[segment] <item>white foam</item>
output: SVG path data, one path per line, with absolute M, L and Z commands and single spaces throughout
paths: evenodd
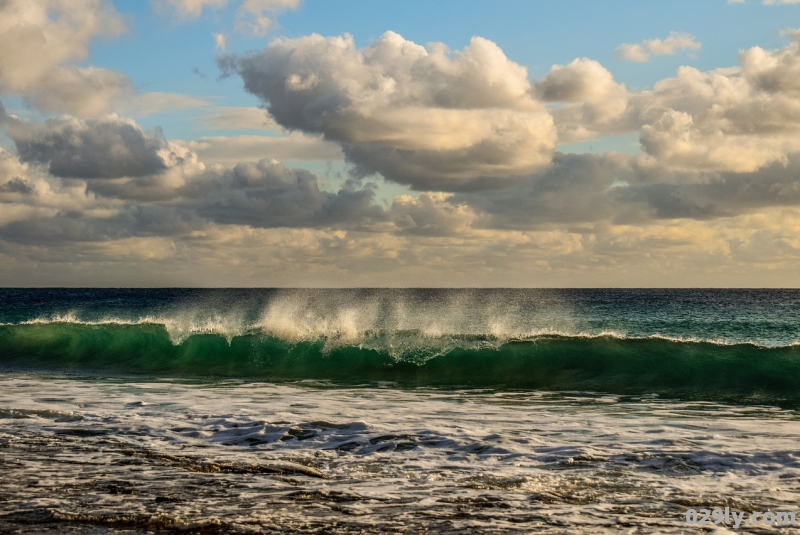
M 63 511 L 89 502 L 95 514 L 115 508 L 114 502 L 91 495 L 112 470 L 114 479 L 175 493 L 202 477 L 195 472 L 159 468 L 159 458 L 195 458 L 208 462 L 247 466 L 284 461 L 309 463 L 329 477 L 325 480 L 293 478 L 293 482 L 235 474 L 202 476 L 204 481 L 224 480 L 231 493 L 204 497 L 202 510 L 226 521 L 242 521 L 239 499 L 279 500 L 283 492 L 338 493 L 357 497 L 328 510 L 325 499 L 292 500 L 264 510 L 260 522 L 290 523 L 300 519 L 326 518 L 344 522 L 360 507 L 381 527 L 401 515 L 427 522 L 455 518 L 458 510 L 489 515 L 493 529 L 522 528 L 512 520 L 531 515 L 552 518 L 560 528 L 575 532 L 597 532 L 597 525 L 615 527 L 618 521 L 631 522 L 647 533 L 670 525 L 679 533 L 681 525 L 674 503 L 722 499 L 742 510 L 795 510 L 800 496 L 796 443 L 800 438 L 800 420 L 795 412 L 772 407 L 752 407 L 578 394 L 372 389 L 342 389 L 229 382 L 216 385 L 88 382 L 0 375 L 0 409 L 17 412 L 1 421 L 0 440 L 12 444 L 40 437 L 39 445 L 64 437 L 54 458 L 37 458 L 33 450 L 14 450 L 16 461 L 5 465 L 4 490 L 22 500 Z M 73 503 L 70 492 L 46 492 L 26 480 L 46 481 L 54 470 L 58 484 L 80 483 L 81 495 Z M 146 471 L 134 466 L 136 477 L 118 460 L 123 451 L 148 452 L 152 465 Z M 195 521 L 199 509 L 187 504 L 175 510 Z M 498 500 L 504 507 L 484 509 L 481 500 Z M 136 509 L 135 497 L 126 497 L 125 507 Z M 99 439 L 81 434 L 81 430 L 104 434 Z M 464 516 L 464 529 L 475 529 Z M 56 422 L 56 415 L 71 416 Z

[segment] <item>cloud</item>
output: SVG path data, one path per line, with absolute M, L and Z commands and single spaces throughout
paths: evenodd
M 151 0 L 157 12 L 165 13 L 169 13 L 177 17 L 187 19 L 195 19 L 200 17 L 204 9 L 220 9 L 227 6 L 229 0 Z
M 206 105 L 204 101 L 192 97 L 162 93 L 139 94 L 130 78 L 123 73 L 93 66 L 81 67 L 63 63 L 86 59 L 89 44 L 95 37 L 119 35 L 126 31 L 122 18 L 108 0 L 46 0 L 31 2 L 20 0 L 6 0 L 0 3 L 0 94 L 19 95 L 29 105 L 44 113 L 68 113 L 75 116 L 96 118 L 114 111 L 144 115 L 169 107 L 176 108 Z
M 198 140 L 181 142 L 200 156 L 203 161 L 230 165 L 240 161 L 255 160 L 266 158 L 272 158 L 284 161 L 339 161 L 343 159 L 341 148 L 334 143 L 324 141 L 315 137 L 298 134 L 294 134 L 290 136 L 274 136 L 244 135 L 227 137 L 221 136 L 202 137 Z
M 800 74 L 800 34 L 794 33 L 792 44 L 782 49 L 769 52 L 757 46 L 739 53 L 740 67 L 703 72 L 690 67 L 681 67 L 676 77 L 658 82 L 653 89 L 631 96 L 627 116 L 630 121 L 641 125 L 641 139 L 644 150 L 666 166 L 679 169 L 714 169 L 723 171 L 750 172 L 776 162 L 785 163 L 791 154 L 800 150 L 800 85 L 797 81 Z
M 355 184 L 347 185 L 335 193 L 325 192 L 320 190 L 315 176 L 307 171 L 290 169 L 275 161 L 262 160 L 256 163 L 239 163 L 229 171 L 209 173 L 188 184 L 181 193 L 185 197 L 198 199 L 192 206 L 199 215 L 222 224 L 242 224 L 254 227 L 313 227 L 348 226 L 363 224 L 371 219 L 379 220 L 383 218 L 383 210 L 373 203 L 374 193 L 373 188 L 362 188 Z
M 796 97 L 800 89 L 800 81 L 797 77 L 800 73 L 800 31 L 791 32 L 792 42 L 788 47 L 774 51 L 767 51 L 759 47 L 754 47 L 746 51 L 740 52 L 739 57 L 742 67 L 742 73 L 751 86 L 763 91 L 769 95 L 779 95 L 784 92 Z
M 787 156 L 780 143 L 769 143 L 755 136 L 745 136 L 727 135 L 720 128 L 712 129 L 712 125 L 695 124 L 693 116 L 688 113 L 671 109 L 666 111 L 656 122 L 642 127 L 640 141 L 645 151 L 661 162 L 666 163 L 676 168 L 691 169 L 726 169 L 738 171 L 753 171 L 775 162 L 786 163 Z
M 552 110 L 558 132 L 558 139 L 560 143 L 578 141 L 594 137 L 599 133 L 620 128 L 620 119 L 627 110 L 628 104 L 628 93 L 624 84 L 617 83 L 610 72 L 597 61 L 586 58 L 579 58 L 567 65 L 554 65 L 544 78 L 533 85 L 534 91 L 543 101 L 560 104 L 558 108 Z
M 507 180 L 548 164 L 556 138 L 551 117 L 531 92 L 526 69 L 508 59 L 494 42 L 475 37 L 463 51 L 450 54 L 443 45 L 433 44 L 426 49 L 389 31 L 367 48 L 356 49 L 351 36 L 325 38 L 318 35 L 273 42 L 260 52 L 244 56 L 227 56 L 219 62 L 225 72 L 240 74 L 246 90 L 260 98 L 276 121 L 285 128 L 323 135 L 328 140 L 340 143 L 346 156 L 363 176 L 378 172 L 388 179 L 422 189 L 454 190 Z
M 715 171 L 752 172 L 776 162 L 785 164 L 794 152 L 800 151 L 800 82 L 800 32 L 794 32 L 789 46 L 771 51 L 756 47 L 740 52 L 740 66 L 705 71 L 690 67 L 679 67 L 676 76 L 658 81 L 651 90 L 628 92 L 624 85 L 617 83 L 606 69 L 593 60 L 579 59 L 566 66 L 555 65 L 546 76 L 533 84 L 535 95 L 550 103 L 560 143 L 569 143 L 603 136 L 638 132 L 643 151 L 653 158 L 653 163 L 677 171 Z
M 218 165 L 207 166 L 188 148 L 179 143 L 168 141 L 158 131 L 146 132 L 133 121 L 112 115 L 96 120 L 85 120 L 64 116 L 42 122 L 19 120 L 0 111 L 0 122 L 14 142 L 19 156 L 16 169 L 25 171 L 27 163 L 45 169 L 52 180 L 67 179 L 78 181 L 84 194 L 126 203 L 128 214 L 134 206 L 140 214 L 152 210 L 177 210 L 182 214 L 178 219 L 267 227 L 300 227 L 349 226 L 365 224 L 371 219 L 385 219 L 383 209 L 374 204 L 374 188 L 356 181 L 345 183 L 336 194 L 320 190 L 316 176 L 307 171 L 290 169 L 273 159 L 262 159 L 256 163 L 240 162 L 230 167 Z M 21 198 L 30 195 L 34 187 L 24 176 L 27 172 L 18 171 L 12 166 L 0 184 L 0 201 L 5 197 Z M 49 221 L 18 223 L 14 231 L 29 237 L 48 233 L 51 226 L 58 227 L 63 225 Z M 91 227 L 92 232 L 101 232 L 91 223 L 82 222 L 70 220 L 56 235 L 87 236 Z M 103 219 L 109 230 L 113 228 L 122 236 L 127 223 L 120 217 Z M 134 233 L 143 224 L 137 221 L 129 225 Z
M 297 9 L 302 0 L 242 0 L 236 10 L 236 17 L 235 28 L 237 32 L 255 37 L 263 36 L 275 26 L 275 17 L 283 11 Z M 226 8 L 230 4 L 237 3 L 229 0 L 151 0 L 157 12 L 173 15 L 179 19 L 192 20 L 199 18 L 205 9 L 211 9 L 216 10 Z M 213 34 L 215 39 L 217 48 L 225 50 L 225 37 L 222 33 Z
M 90 116 L 95 116 L 112 111 L 112 100 L 134 88 L 127 76 L 113 71 L 92 67 L 62 66 L 64 62 L 84 59 L 88 54 L 88 43 L 97 36 L 117 36 L 127 29 L 111 3 L 105 0 L 46 0 L 35 2 L 20 0 L 6 0 L 0 4 L 0 93 L 21 95 L 32 105 L 45 112 L 67 112 Z
M 0 4 L 0 87 L 9 91 L 17 92 L 30 90 L 56 66 L 68 60 L 79 60 L 88 56 L 88 44 L 95 37 L 105 35 L 119 35 L 125 31 L 125 27 L 119 15 L 110 3 L 102 0 L 47 0 L 32 2 L 21 0 L 6 0 Z
M 481 214 L 477 213 L 473 208 L 465 204 L 458 204 L 451 202 L 452 194 L 423 192 L 416 198 L 409 195 L 401 195 L 394 198 L 388 211 L 389 217 L 397 229 L 404 234 L 409 234 L 431 236 L 454 236 L 470 234 L 481 218 Z
M 555 65 L 544 78 L 529 83 L 526 71 L 506 58 L 495 44 L 477 38 L 463 51 L 451 55 L 436 44 L 425 49 L 390 32 L 367 48 L 357 50 L 349 37 L 325 38 L 318 36 L 276 41 L 257 54 L 221 59 L 222 68 L 241 74 L 247 90 L 259 97 L 280 126 L 322 136 L 339 144 L 356 177 L 377 173 L 390 180 L 425 191 L 451 191 L 490 190 L 522 184 L 551 165 L 554 144 L 586 140 L 605 135 L 638 132 L 647 164 L 682 177 L 704 173 L 752 173 L 775 164 L 786 165 L 800 148 L 800 33 L 793 34 L 793 42 L 783 49 L 768 51 L 755 47 L 740 53 L 741 66 L 704 72 L 691 67 L 680 67 L 676 76 L 656 83 L 652 90 L 630 92 L 597 61 L 582 57 L 566 65 Z
M 694 36 L 689 34 L 672 31 L 668 37 L 663 40 L 657 38 L 645 40 L 640 43 L 626 43 L 619 46 L 616 50 L 621 57 L 629 61 L 636 62 L 648 62 L 652 56 L 663 55 L 671 56 L 682 50 L 699 50 L 701 47 L 701 43 L 697 42 Z
M 203 127 L 214 129 L 251 129 L 264 130 L 276 132 L 280 132 L 284 129 L 275 122 L 263 108 L 255 107 L 243 107 L 222 106 L 209 109 L 210 113 L 201 119 Z
M 94 67 L 76 67 L 57 62 L 18 93 L 3 84 L 5 94 L 19 94 L 40 111 L 74 110 L 74 114 L 37 122 L 0 113 L 0 125 L 14 142 L 16 153 L 0 148 L 0 279 L 18 284 L 53 276 L 49 283 L 165 283 L 163 273 L 179 273 L 173 284 L 387 284 L 402 284 L 586 285 L 680 283 L 680 277 L 697 276 L 696 284 L 753 281 L 750 264 L 794 282 L 800 247 L 800 33 L 781 50 L 748 49 L 740 53 L 740 65 L 706 72 L 686 66 L 646 91 L 630 91 L 599 62 L 585 57 L 554 67 L 537 81 L 492 43 L 476 37 L 463 51 L 451 52 L 436 43 L 424 48 L 391 33 L 358 50 L 350 37 L 281 39 L 250 55 L 222 57 L 221 66 L 239 75 L 265 107 L 215 107 L 197 97 L 160 93 L 137 94 L 125 75 Z M 204 107 L 199 120 L 206 129 L 261 129 L 265 135 L 209 136 L 192 141 L 170 140 L 110 111 L 139 115 L 183 107 Z M 639 134 L 642 154 L 563 154 L 554 145 L 626 132 Z M 351 179 L 332 183 L 278 161 L 346 159 Z M 423 191 L 382 197 L 400 188 L 368 180 L 375 173 Z
M 286 10 L 293 10 L 299 7 L 301 0 L 245 0 L 237 10 L 237 18 L 236 27 L 237 31 L 254 36 L 263 36 L 274 26 L 275 20 L 275 15 Z
M 12 117 L 5 117 L 1 123 L 9 137 L 13 140 L 22 161 L 45 164 L 52 175 L 64 178 L 114 178 L 143 176 L 161 172 L 167 168 L 162 153 L 167 150 L 167 143 L 159 133 L 146 133 L 132 121 L 111 115 L 102 119 L 86 121 L 67 116 L 48 120 L 43 123 L 23 121 Z
M 593 155 L 589 154 L 578 155 L 556 153 L 552 165 L 544 171 L 534 174 L 512 187 L 491 191 L 458 193 L 451 202 L 467 205 L 477 212 L 490 216 L 481 223 L 485 228 L 506 229 L 534 229 L 555 224 L 575 224 L 583 222 L 645 220 L 649 218 L 640 204 L 621 203 L 616 200 L 614 189 L 616 184 L 638 184 L 648 178 L 637 166 L 637 161 L 629 156 L 618 154 Z
M 5 203 L 4 231 L 15 240 L 42 243 L 120 239 L 131 236 L 187 234 L 212 224 L 270 228 L 276 227 L 360 229 L 372 228 L 376 231 L 425 235 L 448 235 L 466 231 L 477 215 L 465 206 L 450 204 L 448 195 L 438 193 L 399 197 L 386 209 L 375 203 L 375 185 L 349 179 L 334 192 L 321 190 L 316 176 L 306 170 L 289 168 L 273 159 L 237 163 L 231 166 L 203 164 L 192 151 L 155 133 L 146 133 L 133 121 L 110 116 L 100 120 L 80 120 L 65 116 L 42 123 L 21 120 L 3 115 L 2 123 L 15 142 L 20 159 L 0 151 L 0 203 Z M 53 191 L 70 191 L 70 197 L 83 200 L 66 212 L 64 202 L 43 201 Z
M 556 154 L 552 166 L 511 187 L 494 191 L 457 193 L 450 202 L 468 206 L 477 213 L 485 215 L 475 223 L 482 228 L 528 230 L 550 228 L 554 225 L 608 224 L 613 225 L 648 225 L 676 219 L 713 220 L 740 216 L 776 207 L 800 207 L 800 154 L 791 155 L 786 164 L 776 163 L 752 172 L 677 171 L 657 165 L 647 156 L 609 153 L 605 154 Z
M 84 215 L 107 215 L 114 212 L 109 203 L 98 203 L 94 197 L 86 192 L 85 183 L 63 183 L 60 179 L 53 177 L 40 168 L 22 163 L 16 155 L 0 148 L 0 223 L 0 227 L 36 220 L 49 220 L 62 214 L 70 214 L 73 219 L 79 219 Z
M 212 35 L 214 39 L 216 48 L 220 50 L 225 51 L 226 47 L 226 36 L 221 33 L 213 33 Z
M 82 273 L 94 273 L 94 284 L 103 279 L 118 284 L 168 283 L 156 272 L 184 274 L 183 284 L 209 272 L 208 284 L 256 284 L 260 273 L 287 284 L 356 284 L 390 279 L 399 285 L 439 284 L 536 285 L 650 283 L 654 280 L 678 284 L 673 274 L 715 272 L 705 283 L 730 284 L 747 280 L 743 264 L 755 264 L 786 281 L 800 254 L 800 211 L 794 208 L 800 203 L 800 161 L 790 160 L 787 170 L 778 164 L 754 173 L 678 173 L 649 165 L 646 158 L 623 155 L 556 155 L 553 166 L 508 189 L 477 193 L 400 195 L 385 207 L 374 202 L 374 187 L 352 181 L 333 192 L 321 190 L 312 173 L 286 167 L 274 161 L 244 162 L 231 167 L 203 166 L 185 152 L 158 175 L 115 179 L 63 180 L 48 174 L 42 166 L 25 164 L 9 152 L 0 152 L 0 254 L 12 255 L 0 264 L 0 278 L 30 282 L 30 269 L 76 285 Z M 183 170 L 180 180 L 161 184 L 162 195 L 138 195 L 156 186 L 150 181 Z M 130 252 L 130 247 L 152 247 L 152 251 Z
M 172 112 L 184 109 L 195 108 L 203 108 L 211 105 L 209 101 L 189 95 L 175 93 L 155 92 L 144 93 L 127 95 L 126 99 L 118 101 L 114 103 L 114 110 L 121 114 L 139 117 L 151 115 L 161 112 Z
M 55 67 L 39 79 L 36 84 L 24 93 L 24 98 L 28 103 L 44 113 L 65 112 L 86 117 L 96 117 L 113 111 L 115 101 L 123 100 L 136 92 L 132 83 L 127 76 L 118 72 L 94 67 L 81 68 L 72 66 Z

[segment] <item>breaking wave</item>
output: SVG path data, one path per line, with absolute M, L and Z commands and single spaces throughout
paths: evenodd
M 255 381 L 312 380 L 354 383 L 389 382 L 410 386 L 492 388 L 503 389 L 586 390 L 620 393 L 661 393 L 708 398 L 800 399 L 800 348 L 796 344 L 768 347 L 755 344 L 669 338 L 661 336 L 629 337 L 613 333 L 596 334 L 536 333 L 518 338 L 488 334 L 459 334 L 413 330 L 325 331 L 324 326 L 302 330 L 251 328 L 233 333 L 210 327 L 205 332 L 197 325 L 177 338 L 163 322 L 78 322 L 57 318 L 0 325 L 0 366 L 8 370 L 106 375 L 140 375 L 176 378 L 242 378 Z

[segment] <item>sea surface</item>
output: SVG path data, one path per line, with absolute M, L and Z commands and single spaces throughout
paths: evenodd
M 0 533 L 664 533 L 726 533 L 724 526 L 689 526 L 684 519 L 688 508 L 800 512 L 800 290 L 530 290 L 506 289 L 421 290 L 123 289 L 0 289 Z M 791 533 L 794 527 L 728 526 L 727 531 Z

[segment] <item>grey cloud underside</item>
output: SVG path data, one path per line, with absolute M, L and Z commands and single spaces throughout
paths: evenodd
M 734 216 L 770 207 L 800 205 L 800 155 L 794 153 L 786 166 L 776 163 L 752 173 L 717 172 L 713 173 L 677 172 L 650 167 L 637 158 L 619 154 L 603 155 L 556 153 L 552 166 L 545 172 L 528 178 L 517 186 L 489 192 L 461 193 L 452 198 L 452 202 L 464 203 L 492 217 L 485 224 L 492 228 L 528 229 L 553 224 L 572 224 L 604 221 L 621 224 L 640 223 L 679 218 L 703 220 Z
M 373 188 L 352 183 L 335 193 L 320 191 L 315 177 L 306 171 L 289 169 L 268 161 L 244 164 L 219 172 L 208 171 L 175 191 L 170 198 L 150 202 L 134 201 L 103 192 L 117 203 L 115 216 L 96 217 L 79 209 L 61 209 L 57 215 L 15 221 L 0 227 L 0 238 L 17 243 L 51 246 L 81 242 L 102 242 L 130 237 L 187 237 L 217 225 L 240 225 L 257 228 L 328 228 L 418 236 L 458 236 L 473 229 L 499 229 L 532 230 L 550 228 L 555 224 L 610 223 L 644 223 L 673 218 L 710 219 L 741 214 L 772 206 L 800 206 L 800 158 L 793 158 L 787 168 L 777 164 L 756 173 L 726 173 L 682 177 L 694 183 L 669 183 L 676 176 L 641 167 L 630 157 L 556 154 L 554 165 L 547 171 L 527 178 L 522 184 L 502 190 L 460 193 L 453 196 L 423 193 L 417 198 L 398 198 L 388 207 L 375 203 Z M 27 179 L 13 177 L 0 183 L 0 199 L 28 199 L 35 207 L 38 194 Z M 114 181 L 94 180 L 88 185 L 110 185 Z
M 4 184 L 0 185 L 0 192 L 7 193 L 17 193 L 27 195 L 33 193 L 33 188 L 25 180 L 20 177 L 14 177 Z
M 463 153 L 460 158 L 454 156 L 443 162 L 439 151 L 411 151 L 381 147 L 365 147 L 356 145 L 342 144 L 342 150 L 346 160 L 352 164 L 351 173 L 356 176 L 362 178 L 379 175 L 395 183 L 411 185 L 416 191 L 480 191 L 501 189 L 525 180 L 527 176 L 510 174 L 500 177 L 489 174 L 482 176 L 474 170 L 487 162 L 479 153 Z M 460 181 L 453 178 L 460 172 L 471 172 L 472 176 L 468 181 Z M 489 160 L 503 160 L 496 155 L 489 155 Z M 491 148 L 487 148 L 486 152 L 496 152 Z M 457 181 L 459 186 L 452 185 Z
M 733 216 L 762 208 L 778 206 L 800 206 L 800 155 L 792 154 L 787 165 L 776 163 L 752 173 L 737 173 L 725 172 L 707 178 L 705 183 L 689 184 L 655 184 L 642 186 L 620 193 L 629 200 L 643 200 L 653 208 L 657 218 L 681 218 L 710 219 L 718 217 Z
M 376 220 L 386 219 L 382 209 L 374 203 L 374 189 L 351 184 L 335 193 L 326 192 L 319 189 L 317 177 L 308 171 L 291 169 L 279 164 L 263 160 L 257 163 L 242 163 L 220 174 L 210 173 L 184 187 L 181 193 L 200 215 L 221 224 L 240 224 L 258 227 L 307 227 L 350 226 Z
M 171 237 L 184 236 L 193 231 L 207 227 L 209 223 L 192 212 L 169 207 L 147 206 L 131 206 L 124 209 L 118 214 L 109 218 L 97 218 L 78 212 L 63 212 L 52 218 L 39 218 L 13 222 L 0 228 L 0 238 L 11 242 L 53 246 L 65 243 L 90 242 L 103 242 L 133 237 Z
M 158 153 L 166 147 L 166 142 L 159 133 L 147 134 L 133 122 L 111 116 L 100 120 L 82 121 L 67 117 L 48 120 L 44 123 L 25 122 L 9 117 L 3 121 L 6 133 L 13 139 L 21 161 L 46 164 L 51 174 L 57 177 L 91 179 L 105 178 L 138 177 L 155 174 L 167 170 L 167 165 Z
M 114 180 L 88 181 L 90 191 L 125 203 L 113 217 L 93 217 L 78 210 L 62 210 L 57 216 L 16 221 L 2 227 L 0 236 L 8 241 L 53 245 L 63 242 L 99 242 L 134 236 L 182 237 L 215 225 L 240 225 L 258 228 L 331 228 L 423 236 L 457 236 L 474 229 L 536 230 L 558 224 L 575 224 L 605 222 L 620 224 L 643 223 L 680 218 L 705 220 L 748 213 L 767 206 L 800 206 L 800 157 L 793 157 L 787 168 L 777 164 L 755 173 L 675 174 L 641 165 L 635 158 L 622 155 L 569 155 L 557 153 L 552 166 L 546 171 L 526 178 L 521 184 L 501 190 L 459 193 L 454 196 L 422 193 L 418 198 L 399 197 L 388 207 L 375 203 L 373 187 L 352 182 L 335 193 L 320 190 L 315 176 L 307 171 L 290 169 L 273 162 L 244 163 L 227 170 L 207 171 L 158 201 L 131 201 L 126 190 L 113 191 Z M 18 176 L 0 184 L 0 193 L 23 195 L 35 202 L 33 188 Z
M 167 141 L 158 133 L 148 134 L 131 121 L 111 116 L 101 120 L 79 120 L 68 116 L 42 123 L 23 121 L 6 115 L 0 108 L 0 122 L 15 143 L 20 161 L 44 167 L 53 179 L 83 180 L 87 193 L 117 201 L 106 209 L 120 210 L 119 202 L 124 203 L 125 216 L 82 221 L 78 213 L 63 213 L 55 219 L 15 222 L 6 227 L 7 232 L 20 237 L 46 236 L 66 240 L 81 236 L 88 240 L 117 238 L 126 234 L 140 235 L 157 214 L 174 212 L 173 219 L 184 221 L 192 219 L 223 224 L 238 224 L 264 228 L 287 227 L 350 227 L 388 219 L 383 209 L 374 202 L 374 188 L 370 185 L 362 186 L 359 181 L 351 181 L 336 193 L 321 191 L 316 176 L 307 171 L 290 169 L 274 161 L 265 160 L 255 163 L 242 163 L 228 169 L 217 166 L 203 170 L 204 166 L 188 162 L 171 150 Z M 43 203 L 33 193 L 33 188 L 20 176 L 10 176 L 17 170 L 9 169 L 9 176 L 0 176 L 0 194 L 25 195 L 29 195 L 28 203 L 32 206 Z M 169 165 L 160 154 L 168 154 Z
M 336 193 L 321 190 L 316 176 L 305 170 L 288 168 L 279 163 L 263 160 L 259 162 L 240 163 L 231 169 L 212 169 L 201 173 L 178 186 L 171 186 L 159 175 L 123 180 L 87 180 L 87 191 L 105 198 L 125 201 L 137 210 L 135 218 L 129 221 L 132 230 L 137 236 L 157 214 L 162 220 L 168 214 L 174 214 L 170 220 L 193 221 L 193 229 L 202 221 L 265 228 L 291 227 L 296 228 L 312 228 L 331 227 L 348 228 L 388 220 L 384 210 L 374 202 L 374 187 L 351 181 Z M 109 221 L 109 228 L 115 228 L 114 221 Z M 124 229 L 126 219 L 119 226 Z

